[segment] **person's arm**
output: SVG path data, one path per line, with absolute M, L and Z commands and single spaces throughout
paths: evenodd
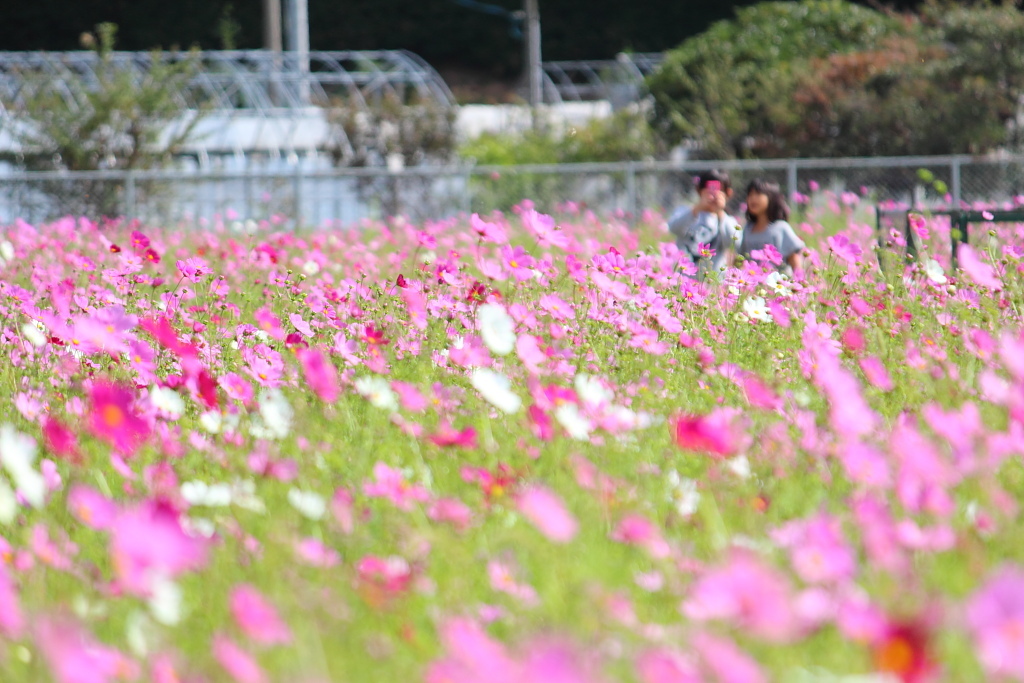
M 795 271 L 802 269 L 803 261 L 802 252 L 806 245 L 796 234 L 792 227 L 787 221 L 782 224 L 782 249 L 780 250 L 785 256 L 786 263 Z
M 669 219 L 668 224 L 670 233 L 678 237 L 682 237 L 696 221 L 699 214 L 699 205 L 691 207 L 681 207 L 675 211 Z
M 786 259 L 786 263 L 792 268 L 794 272 L 801 270 L 803 266 L 803 259 L 801 251 L 798 250 L 790 254 Z

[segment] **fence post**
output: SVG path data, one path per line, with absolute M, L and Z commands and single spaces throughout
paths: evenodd
M 127 172 L 125 180 L 125 212 L 127 218 L 132 219 L 136 217 L 136 194 L 135 175 L 134 171 L 129 169 Z
M 797 165 L 795 160 L 790 160 L 787 165 L 787 181 L 788 199 L 792 202 L 798 191 L 798 186 Z
M 961 208 L 961 200 L 962 196 L 961 187 L 961 162 L 960 157 L 954 157 L 951 163 L 951 188 L 953 208 L 957 209 Z
M 293 180 L 293 192 L 295 203 L 295 210 L 294 229 L 296 232 L 300 229 L 303 219 L 302 213 L 303 197 L 303 183 L 301 163 L 301 157 L 296 155 L 295 166 Z
M 635 222 L 637 219 L 637 212 L 638 202 L 636 180 L 635 162 L 630 161 L 627 166 L 626 175 L 627 207 L 627 211 L 631 220 Z

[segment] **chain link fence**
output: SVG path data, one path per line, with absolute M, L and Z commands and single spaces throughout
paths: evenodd
M 627 219 L 638 217 L 646 209 L 665 210 L 693 200 L 694 175 L 711 167 L 729 171 L 736 191 L 731 209 L 738 210 L 746 183 L 756 176 L 776 181 L 789 195 L 833 196 L 839 201 L 857 199 L 870 206 L 881 205 L 896 209 L 914 207 L 1000 206 L 1024 194 L 1024 155 L 987 160 L 963 156 L 838 159 L 815 159 L 666 163 L 618 163 L 482 167 L 468 166 L 406 169 L 393 172 L 383 169 L 322 168 L 296 157 L 285 170 L 256 168 L 238 171 L 180 170 L 118 172 L 28 173 L 0 167 L 0 223 L 10 224 L 19 218 L 34 224 L 67 215 L 126 216 L 151 224 L 203 227 L 217 221 L 273 219 L 288 227 L 357 224 L 360 220 L 401 214 L 417 221 L 446 218 L 460 213 L 506 211 L 526 198 L 541 211 L 556 212 L 568 202 L 601 214 L 617 212 Z

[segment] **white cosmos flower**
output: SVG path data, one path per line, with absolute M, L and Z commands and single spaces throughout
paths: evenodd
M 4 424 L 0 429 L 0 460 L 10 475 L 16 491 L 20 492 L 27 502 L 34 507 L 41 508 L 45 500 L 46 486 L 44 478 L 33 466 L 37 451 L 36 442 L 30 437 L 19 432 L 12 425 Z
M 167 626 L 174 626 L 180 622 L 182 614 L 182 589 L 174 582 L 165 576 L 157 575 L 151 582 L 151 591 L 148 601 L 150 612 L 156 621 Z
M 199 418 L 199 421 L 202 428 L 209 433 L 213 434 L 217 434 L 220 432 L 223 422 L 222 414 L 218 411 L 212 410 L 202 413 Z
M 514 322 L 502 305 L 498 304 L 485 304 L 478 307 L 477 322 L 484 344 L 495 354 L 504 356 L 511 352 L 514 348 L 517 337 L 514 330 Z
M 221 483 L 217 483 L 210 485 L 198 480 L 183 483 L 180 489 L 182 497 L 191 505 L 198 505 L 212 507 L 221 507 L 230 505 L 232 501 L 232 492 L 229 485 Z
M 373 406 L 395 413 L 399 408 L 397 396 L 384 378 L 377 376 L 368 376 L 355 380 L 355 390 L 369 401 Z
M 12 243 L 4 239 L 0 244 L 0 256 L 6 262 L 13 261 L 15 254 L 15 249 Z
M 517 412 L 521 406 L 521 398 L 511 391 L 511 382 L 506 376 L 492 370 L 484 368 L 478 368 L 472 371 L 471 384 L 483 397 L 487 401 L 500 410 L 509 414 Z
M 282 439 L 286 437 L 290 431 L 292 421 L 294 413 L 292 408 L 283 394 L 278 388 L 261 391 L 259 398 L 259 414 L 262 424 L 254 424 L 251 431 L 258 438 L 275 438 Z
M 944 273 L 942 266 L 934 259 L 928 259 L 925 264 L 925 273 L 927 277 L 932 283 L 941 285 L 947 283 L 947 279 Z
M 583 373 L 575 375 L 574 382 L 574 388 L 580 401 L 591 406 L 600 406 L 611 402 L 614 397 L 613 392 L 609 389 L 597 378 Z
M 578 440 L 588 440 L 593 427 L 592 423 L 586 417 L 581 414 L 577 405 L 573 403 L 565 403 L 557 407 L 554 413 L 556 419 L 566 430 L 571 437 Z
M 44 346 L 47 342 L 47 338 L 43 330 L 39 330 L 39 324 L 34 321 L 30 323 L 24 323 L 21 327 L 22 334 L 29 343 L 38 348 Z
M 303 272 L 307 275 L 310 276 L 316 275 L 320 270 L 320 266 L 317 262 L 313 260 L 309 260 L 304 263 L 302 267 Z
M 166 417 L 170 420 L 177 420 L 184 414 L 185 408 L 185 403 L 177 391 L 167 387 L 155 386 L 150 388 L 149 397 L 152 404 L 160 414 Z
M 326 502 L 324 498 L 315 492 L 305 491 L 293 488 L 288 491 L 288 500 L 291 505 L 304 516 L 311 520 L 316 521 L 320 520 L 324 515 L 326 511 Z
M 679 514 L 685 517 L 692 515 L 697 510 L 700 499 L 700 493 L 697 489 L 697 482 L 692 479 L 681 477 L 676 470 L 671 470 L 667 477 L 670 489 L 669 496 Z
M 751 470 L 750 463 L 746 455 L 739 455 L 726 461 L 726 467 L 741 479 L 748 479 L 751 475 Z
M 762 297 L 751 297 L 743 301 L 743 312 L 749 319 L 764 322 L 770 322 L 771 318 L 767 309 L 765 301 Z
M 764 283 L 773 291 L 775 295 L 786 297 L 791 296 L 790 282 L 784 274 L 775 271 L 769 274 Z

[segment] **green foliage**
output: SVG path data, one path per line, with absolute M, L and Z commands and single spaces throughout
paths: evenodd
M 735 21 L 721 22 L 672 51 L 662 69 L 648 79 L 655 103 L 653 123 L 670 145 L 686 141 L 698 144 L 701 154 L 711 157 L 844 156 L 983 153 L 1009 142 L 1020 142 L 1013 124 L 1024 87 L 1024 58 L 1014 46 L 1024 30 L 1024 14 L 1012 5 L 928 5 L 920 16 L 897 17 L 853 6 L 840 0 L 764 3 L 738 13 Z
M 478 165 L 492 166 L 602 162 L 638 161 L 654 157 L 658 151 L 657 140 L 643 113 L 632 110 L 622 110 L 605 119 L 595 119 L 582 126 L 570 127 L 561 134 L 548 127 L 516 133 L 486 133 L 463 144 L 459 150 L 460 156 Z M 578 196 L 579 192 L 572 188 L 573 178 L 558 174 L 520 173 L 502 173 L 489 177 L 474 177 L 474 197 L 480 205 L 507 209 L 527 197 L 540 206 L 550 209 L 565 197 Z M 618 179 L 618 184 L 623 184 L 625 179 Z
M 152 66 L 141 80 L 137 81 L 131 72 L 118 68 L 112 58 L 117 27 L 110 23 L 98 25 L 95 33 L 82 36 L 83 45 L 95 49 L 98 59 L 94 79 L 81 75 L 54 79 L 42 72 L 25 75 L 25 86 L 19 99 L 2 103 L 12 116 L 0 122 L 22 151 L 8 160 L 30 171 L 71 171 L 148 169 L 166 165 L 188 140 L 202 117 L 202 112 L 187 110 L 175 97 L 176 91 L 193 78 L 197 68 L 195 59 L 170 62 L 162 60 L 159 51 L 152 54 Z M 77 213 L 115 214 L 119 211 L 118 188 L 105 184 L 86 184 L 83 195 L 69 196 L 63 183 L 51 183 L 42 189 Z
M 844 0 L 804 0 L 800 2 L 769 2 L 739 10 L 733 20 L 718 22 L 702 34 L 689 39 L 668 54 L 662 67 L 647 80 L 654 100 L 653 124 L 670 145 L 689 139 L 698 140 L 706 157 L 718 158 L 757 156 L 760 140 L 770 131 L 763 124 L 771 119 L 770 113 L 785 100 L 793 78 L 794 61 L 849 52 L 873 45 L 884 38 L 904 30 L 898 18 L 858 6 Z

